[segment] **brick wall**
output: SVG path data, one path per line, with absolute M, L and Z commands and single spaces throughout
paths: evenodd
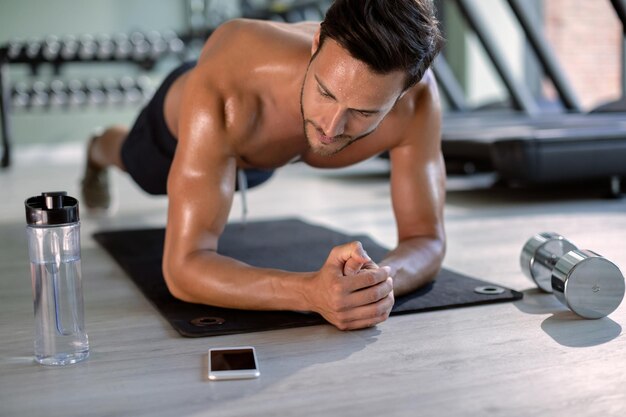
M 605 102 L 617 99 L 621 96 L 621 38 L 622 34 L 621 23 L 615 14 L 609 0 L 543 0 L 546 34 L 581 103 L 587 110 Z M 545 87 L 547 97 L 554 97 L 554 92 L 550 85 Z

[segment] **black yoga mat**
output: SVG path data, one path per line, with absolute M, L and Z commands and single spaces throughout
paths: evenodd
M 146 296 L 182 336 L 197 337 L 241 333 L 321 324 L 327 322 L 318 314 L 283 311 L 250 311 L 220 308 L 183 302 L 174 298 L 169 292 L 165 284 L 161 269 L 164 234 L 164 229 L 143 229 L 102 232 L 97 233 L 93 236 L 117 261 Z M 366 236 L 351 236 L 319 226 L 309 224 L 297 219 L 280 220 L 248 223 L 244 226 L 237 224 L 229 224 L 220 238 L 218 252 L 255 266 L 277 268 L 296 272 L 317 271 L 323 264 L 333 246 L 359 240 L 374 261 L 381 260 L 388 251 Z M 413 293 L 397 298 L 391 314 L 401 314 L 521 299 L 521 293 L 443 269 L 434 282 Z M 491 294 L 477 293 L 475 289 L 486 286 L 498 289 Z

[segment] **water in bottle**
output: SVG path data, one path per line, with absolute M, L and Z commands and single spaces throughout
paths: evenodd
M 62 192 L 49 192 L 26 200 L 27 230 L 35 315 L 35 361 L 45 365 L 64 365 L 78 362 L 87 358 L 89 354 L 88 336 L 85 330 L 80 255 L 80 225 L 78 215 L 78 201 Z

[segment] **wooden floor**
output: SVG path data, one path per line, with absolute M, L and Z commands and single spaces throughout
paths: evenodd
M 540 294 L 519 270 L 519 250 L 528 237 L 540 231 L 557 231 L 581 246 L 604 255 L 626 271 L 626 200 L 604 200 L 601 189 L 580 185 L 529 190 L 514 190 L 490 187 L 491 177 L 449 178 L 446 212 L 448 245 L 445 267 L 524 292 L 523 301 L 393 317 L 373 329 L 342 333 L 329 325 L 200 339 L 181 339 L 117 266 L 89 237 L 96 230 L 159 225 L 165 222 L 166 199 L 146 196 L 123 175 L 113 175 L 118 206 L 115 216 L 99 219 L 82 212 L 82 252 L 86 323 L 91 345 L 91 357 L 85 362 L 59 369 L 35 365 L 32 358 L 33 321 L 32 300 L 24 227 L 24 200 L 43 191 L 64 190 L 77 197 L 83 153 L 82 145 L 70 144 L 56 147 L 23 147 L 16 152 L 14 166 L 0 175 L 0 416 L 556 416 L 623 416 L 626 412 L 626 344 L 621 327 L 626 321 L 626 307 L 623 303 L 610 317 L 593 321 L 578 319 L 550 295 Z M 249 193 L 250 220 L 296 216 L 349 233 L 367 233 L 383 245 L 392 246 L 396 239 L 384 160 L 375 160 L 341 171 L 317 171 L 298 164 L 282 169 L 269 183 Z M 257 380 L 209 382 L 207 378 L 207 348 L 248 344 L 256 347 L 262 375 Z M 232 209 L 232 220 L 239 220 L 241 207 L 238 197 Z

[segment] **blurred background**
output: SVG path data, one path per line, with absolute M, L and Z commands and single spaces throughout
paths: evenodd
M 182 61 L 196 57 L 206 37 L 223 21 L 243 17 L 293 22 L 304 20 L 321 20 L 332 0 L 173 0 L 156 2 L 145 0 L 90 0 L 79 2 L 67 0 L 0 0 L 0 52 L 2 57 L 3 133 L 12 145 L 84 141 L 94 128 L 114 123 L 131 124 L 138 110 L 169 70 Z M 529 125 L 509 116 L 545 121 L 545 115 L 578 115 L 573 126 L 586 128 L 601 125 L 614 127 L 613 133 L 626 141 L 624 94 L 624 0 L 434 0 L 446 41 L 445 49 L 434 65 L 445 107 L 448 132 L 444 132 L 444 151 L 451 172 L 468 174 L 496 169 L 503 163 L 493 162 L 493 150 L 464 149 L 477 138 L 459 137 L 458 131 L 467 132 L 467 115 L 480 116 L 481 127 L 505 116 L 516 127 Z M 623 172 L 593 172 L 590 177 L 601 176 L 619 181 Z M 551 126 L 562 124 L 564 119 L 550 118 Z M 503 174 L 505 178 L 523 180 L 530 176 L 514 176 Z M 606 118 L 578 117 L 601 113 Z M 541 176 L 529 180 L 544 181 Z

